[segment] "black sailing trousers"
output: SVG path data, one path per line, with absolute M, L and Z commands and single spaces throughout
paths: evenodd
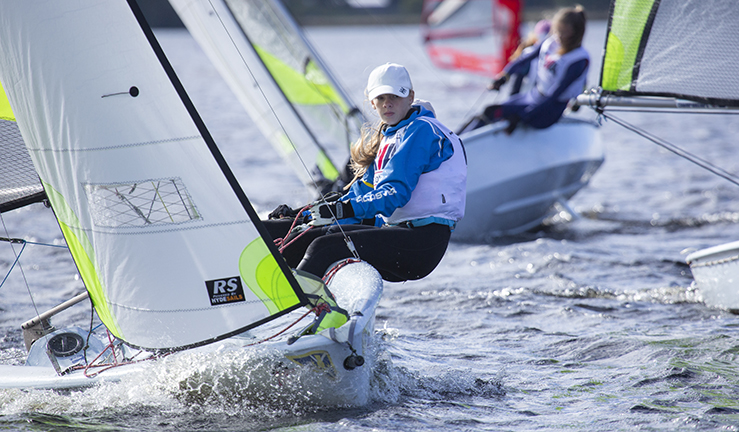
M 431 273 L 441 260 L 447 248 L 451 234 L 449 226 L 437 224 L 430 224 L 420 227 L 390 226 L 378 227 L 366 225 L 342 225 L 343 231 L 353 242 L 361 259 L 367 262 L 377 269 L 383 279 L 393 282 L 420 279 Z M 289 266 L 322 277 L 333 263 L 353 256 L 346 244 L 344 236 L 336 225 L 330 226 L 314 227 L 284 249 L 282 254 Z M 263 221 L 273 239 L 285 238 L 293 219 L 276 219 Z M 286 244 L 298 235 L 292 234 L 283 240 Z

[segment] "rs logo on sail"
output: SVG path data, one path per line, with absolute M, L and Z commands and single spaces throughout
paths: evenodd
M 241 280 L 239 276 L 236 276 L 227 278 L 207 281 L 205 282 L 211 305 L 222 305 L 224 304 L 245 301 L 245 298 Z

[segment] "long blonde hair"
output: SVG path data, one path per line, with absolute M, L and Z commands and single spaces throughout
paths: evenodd
M 363 176 L 369 167 L 374 161 L 378 151 L 383 136 L 382 131 L 387 125 L 381 121 L 373 125 L 371 124 L 365 124 L 362 129 L 360 141 L 353 145 L 350 150 L 351 160 L 351 167 L 354 174 L 354 178 L 344 189 L 348 189 L 352 184 Z

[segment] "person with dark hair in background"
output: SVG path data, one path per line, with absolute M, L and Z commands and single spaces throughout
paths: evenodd
M 518 73 L 530 64 L 532 60 L 537 59 L 536 76 L 534 84 L 529 91 L 511 96 L 505 102 L 487 107 L 482 115 L 472 120 L 463 130 L 468 131 L 489 123 L 505 119 L 509 121 L 507 132 L 512 133 L 518 123 L 522 122 L 534 128 L 542 129 L 550 126 L 559 120 L 570 100 L 584 91 L 590 61 L 588 53 L 581 45 L 585 30 L 586 19 L 583 7 L 579 6 L 561 9 L 555 16 L 551 25 L 551 36 L 537 44 L 529 51 L 508 64 L 489 86 L 490 90 L 499 90 L 508 80 L 510 75 Z

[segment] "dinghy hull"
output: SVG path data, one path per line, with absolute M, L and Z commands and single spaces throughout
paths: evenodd
M 595 124 L 571 118 L 563 118 L 560 122 L 547 129 L 540 130 L 520 127 L 510 136 L 503 131 L 505 124 L 491 124 L 461 135 L 466 151 L 468 164 L 467 195 L 465 215 L 453 233 L 453 240 L 473 241 L 506 235 L 517 234 L 537 226 L 552 213 L 554 205 L 558 202 L 563 203 L 585 186 L 604 161 L 604 150 Z
M 739 240 L 697 251 L 687 256 L 686 260 L 690 267 L 697 286 L 704 301 L 707 305 L 739 312 Z
M 206 346 L 173 354 L 162 359 L 118 366 L 105 370 L 89 379 L 80 368 L 59 376 L 46 354 L 48 340 L 61 332 L 78 334 L 87 340 L 87 331 L 77 327 L 60 330 L 34 342 L 26 365 L 0 365 L 0 388 L 37 389 L 82 389 L 105 382 L 118 382 L 125 378 L 136 379 L 136 375 L 161 367 L 166 370 L 179 362 L 190 365 L 208 357 L 219 371 L 216 375 L 206 367 L 194 367 L 190 373 L 177 374 L 180 380 L 179 388 L 190 398 L 204 398 L 203 389 L 214 392 L 223 380 L 224 369 L 228 369 L 229 383 L 238 383 L 237 388 L 242 397 L 269 394 L 271 399 L 279 399 L 278 391 L 301 392 L 300 398 L 317 406 L 362 406 L 370 400 L 370 380 L 372 372 L 375 310 L 383 293 L 383 282 L 378 272 L 366 262 L 347 264 L 337 272 L 328 284 L 339 305 L 349 312 L 351 320 L 338 329 L 329 329 L 315 335 L 302 336 L 292 343 L 288 343 L 288 336 L 307 325 L 312 315 L 279 339 L 254 346 L 248 346 L 285 328 L 305 311 L 296 311 L 264 328 L 259 327 L 259 334 L 245 334 Z M 103 350 L 105 344 L 99 336 L 93 335 L 90 341 L 89 361 Z M 81 352 L 71 356 L 57 359 L 62 370 L 81 360 Z M 238 352 L 253 350 L 256 354 L 239 360 Z M 150 375 L 159 376 L 162 372 L 158 369 Z M 255 370 L 249 366 L 258 364 L 259 370 Z M 170 365 L 158 365 L 159 362 L 170 362 Z M 99 370 L 92 368 L 89 372 L 93 374 Z

